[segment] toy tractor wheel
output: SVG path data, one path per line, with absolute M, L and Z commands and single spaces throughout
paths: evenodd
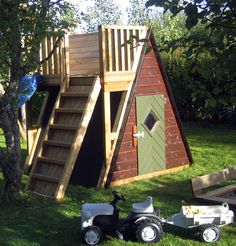
M 211 224 L 205 224 L 207 225 L 203 225 L 200 229 L 200 233 L 202 241 L 205 242 L 210 243 L 218 241 L 220 238 L 220 232 L 219 228 L 215 225 Z
M 150 243 L 155 243 L 160 241 L 163 232 L 160 224 L 154 221 L 148 220 L 142 220 L 137 226 L 136 235 L 137 239 L 139 242 Z
M 83 241 L 88 245 L 96 245 L 100 243 L 103 237 L 103 234 L 100 228 L 96 226 L 89 226 L 85 228 L 82 233 L 83 237 Z

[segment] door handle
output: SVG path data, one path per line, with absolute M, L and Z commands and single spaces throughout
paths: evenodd
M 133 137 L 137 138 L 137 139 L 145 137 L 144 136 L 144 132 L 140 132 L 138 131 L 137 133 L 133 134 Z
M 136 147 L 137 147 L 138 143 L 138 139 L 142 137 L 143 139 L 144 135 L 144 132 L 140 133 L 138 130 L 136 125 L 135 124 L 132 128 L 132 133 L 133 139 L 132 143 L 133 141 L 133 146 Z

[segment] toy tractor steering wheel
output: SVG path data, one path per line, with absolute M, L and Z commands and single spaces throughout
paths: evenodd
M 116 199 L 124 201 L 126 200 L 124 196 L 116 191 L 114 189 L 112 192 L 113 196 L 114 195 Z

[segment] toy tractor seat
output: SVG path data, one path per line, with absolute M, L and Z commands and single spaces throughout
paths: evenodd
M 141 203 L 133 203 L 132 208 L 133 206 L 133 212 L 136 213 L 153 213 L 154 211 L 154 210 L 152 202 L 152 197 L 150 196 L 148 196 L 145 202 Z

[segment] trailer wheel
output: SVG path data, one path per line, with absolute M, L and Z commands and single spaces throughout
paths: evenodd
M 159 242 L 163 233 L 162 228 L 160 224 L 154 221 L 148 220 L 142 220 L 137 226 L 136 235 L 137 239 L 139 242 L 152 243 Z
M 103 234 L 100 228 L 96 226 L 89 226 L 85 228 L 82 232 L 83 241 L 88 245 L 96 245 L 100 243 L 103 237 Z
M 204 242 L 210 243 L 218 241 L 220 238 L 220 232 L 219 228 L 215 225 L 211 224 L 205 224 L 207 225 L 203 225 L 200 229 L 200 232 L 201 240 Z

